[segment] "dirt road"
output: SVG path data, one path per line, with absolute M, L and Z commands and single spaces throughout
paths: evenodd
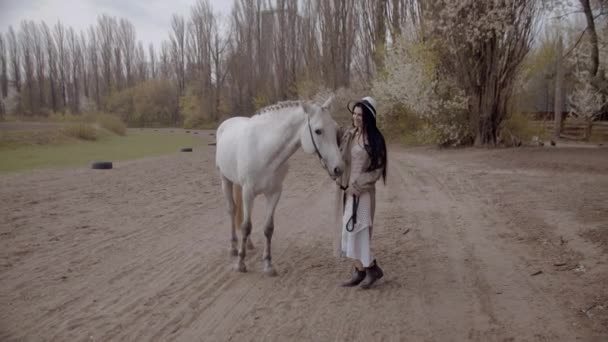
M 229 229 L 214 164 L 214 146 L 207 146 L 196 152 L 118 163 L 113 171 L 98 171 L 86 169 L 36 171 L 0 177 L 0 341 L 174 341 L 307 341 L 608 341 L 608 149 L 542 149 L 437 151 L 432 149 L 390 149 L 389 183 L 378 188 L 378 207 L 373 248 L 386 275 L 373 290 L 345 289 L 337 285 L 348 276 L 349 263 L 332 257 L 331 213 L 333 196 L 332 183 L 313 157 L 296 152 L 274 223 L 273 258 L 279 276 L 272 279 L 261 274 L 263 200 L 255 203 L 253 238 L 257 248 L 248 255 L 248 274 L 235 273 L 229 251 Z

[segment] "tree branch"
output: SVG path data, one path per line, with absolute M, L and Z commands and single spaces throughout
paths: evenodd
M 569 16 L 573 14 L 582 13 L 584 13 L 584 11 L 580 10 L 576 10 L 578 11 L 574 11 L 563 14 L 559 16 L 552 17 L 549 19 L 552 19 L 559 20 Z
M 582 38 L 588 29 L 588 27 L 586 27 L 581 33 L 575 44 L 570 48 L 568 50 L 562 57 L 563 58 L 567 57 L 578 45 L 581 42 Z

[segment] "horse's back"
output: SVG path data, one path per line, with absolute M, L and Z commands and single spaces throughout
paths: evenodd
M 216 138 L 216 165 L 224 176 L 233 182 L 238 183 L 238 176 L 237 172 L 238 168 L 238 158 L 237 158 L 239 146 L 239 137 L 242 137 L 246 130 L 249 118 L 245 117 L 234 117 L 224 121 L 217 129 Z

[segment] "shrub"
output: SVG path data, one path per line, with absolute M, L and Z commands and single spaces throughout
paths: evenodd
M 126 126 L 122 120 L 118 117 L 114 115 L 104 113 L 100 113 L 95 116 L 95 122 L 105 129 L 114 133 L 122 136 L 126 135 Z
M 49 111 L 48 116 L 48 120 L 52 122 L 71 123 L 81 122 L 83 120 L 82 116 L 76 115 L 69 113 L 65 113 Z
M 121 91 L 117 91 L 113 92 L 105 98 L 105 106 L 106 110 L 113 114 L 117 114 L 123 121 L 128 123 L 132 123 L 134 119 L 133 117 L 134 107 L 134 92 L 133 88 L 129 88 Z
M 528 117 L 520 112 L 515 112 L 510 115 L 510 117 L 503 121 L 500 128 L 499 139 L 501 143 L 507 146 L 518 146 L 523 142 L 527 142 L 531 141 L 534 135 L 544 135 L 535 128 Z
M 89 124 L 83 123 L 75 123 L 67 126 L 63 129 L 66 135 L 79 139 L 85 140 L 92 141 L 96 140 L 98 138 L 98 134 L 97 129 L 93 126 Z
M 427 128 L 424 121 L 402 104 L 398 104 L 391 107 L 384 106 L 386 113 L 378 118 L 381 120 L 378 123 L 387 140 L 401 143 L 407 145 L 419 145 L 433 142 L 435 140 L 426 138 L 425 137 L 424 133 Z

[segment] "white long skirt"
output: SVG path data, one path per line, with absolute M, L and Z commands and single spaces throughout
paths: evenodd
M 371 194 L 366 192 L 360 195 L 358 204 L 356 222 L 353 230 L 352 223 L 353 199 L 352 195 L 347 196 L 342 221 L 342 234 L 341 249 L 342 255 L 352 259 L 360 260 L 364 267 L 369 267 L 373 260 L 371 249 L 370 229 L 373 224 L 373 219 L 371 213 Z M 350 233 L 346 228 L 348 224 L 348 230 L 352 230 Z

